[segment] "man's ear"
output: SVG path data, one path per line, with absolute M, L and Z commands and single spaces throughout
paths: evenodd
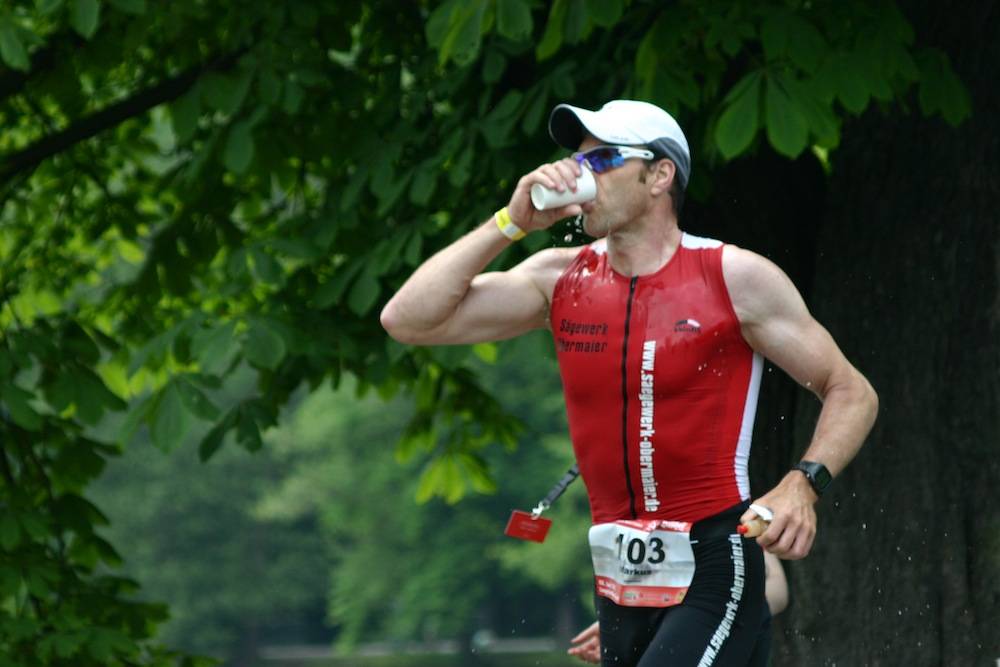
M 656 164 L 652 174 L 652 181 L 651 194 L 657 196 L 669 190 L 676 175 L 676 165 L 672 160 L 666 159 L 661 159 Z

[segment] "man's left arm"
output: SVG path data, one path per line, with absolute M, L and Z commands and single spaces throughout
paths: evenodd
M 723 275 L 744 336 L 752 348 L 780 367 L 801 385 L 815 393 L 823 405 L 812 440 L 802 459 L 823 464 L 835 478 L 857 454 L 873 425 L 878 407 L 877 395 L 863 375 L 848 361 L 826 329 L 813 318 L 791 280 L 772 262 L 752 252 L 733 246 L 726 246 L 723 255 Z M 816 516 L 813 506 L 819 498 L 803 473 L 794 469 L 784 477 L 776 487 L 754 502 L 772 510 L 774 515 L 771 525 L 757 540 L 762 547 L 784 559 L 801 559 L 809 553 L 816 533 Z M 751 509 L 743 518 L 747 520 L 757 516 Z

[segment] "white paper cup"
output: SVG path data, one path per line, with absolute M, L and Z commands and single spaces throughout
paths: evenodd
M 567 205 L 587 202 L 596 198 L 596 181 L 590 169 L 582 166 L 581 173 L 577 180 L 575 192 L 568 188 L 562 192 L 544 187 L 540 184 L 533 185 L 530 191 L 531 199 L 534 206 L 539 211 L 559 208 Z

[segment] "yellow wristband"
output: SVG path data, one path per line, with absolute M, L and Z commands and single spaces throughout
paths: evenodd
M 495 213 L 494 218 L 501 233 L 505 236 L 514 241 L 520 240 L 526 236 L 526 233 L 513 222 L 506 206 Z

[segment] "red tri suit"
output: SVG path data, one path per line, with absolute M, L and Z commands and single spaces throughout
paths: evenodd
M 550 317 L 565 394 L 570 432 L 581 474 L 587 486 L 594 524 L 634 518 L 697 522 L 749 498 L 748 460 L 763 360 L 745 341 L 722 276 L 722 242 L 683 234 L 681 244 L 666 265 L 653 274 L 629 278 L 610 268 L 604 239 L 583 248 L 559 279 L 554 289 Z

